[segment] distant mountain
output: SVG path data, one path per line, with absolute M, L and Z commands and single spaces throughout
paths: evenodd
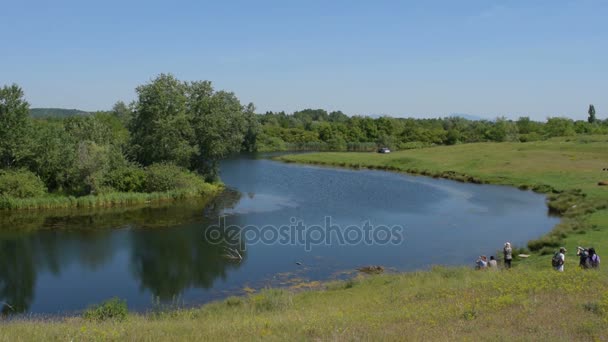
M 54 117 L 59 118 L 63 118 L 73 116 L 87 115 L 91 113 L 84 111 L 76 109 L 51 108 L 31 108 L 30 113 L 31 117 L 37 118 Z

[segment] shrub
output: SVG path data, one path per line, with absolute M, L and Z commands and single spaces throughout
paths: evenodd
M 142 168 L 136 166 L 136 165 L 129 164 L 110 171 L 106 174 L 104 184 L 120 192 L 144 192 L 144 186 L 147 174 Z
M 104 321 L 107 320 L 116 320 L 121 321 L 127 318 L 128 310 L 126 301 L 122 300 L 118 298 L 113 298 L 106 301 L 99 305 L 96 305 L 86 310 L 83 315 L 84 318 L 90 320 Z
M 17 198 L 39 197 L 44 195 L 47 191 L 47 190 L 43 182 L 33 173 L 23 169 L 18 170 L 4 170 L 0 171 L 0 195 Z
M 146 176 L 144 188 L 146 192 L 162 192 L 180 189 L 196 189 L 203 188 L 205 185 L 204 181 L 196 175 L 182 168 L 172 164 L 164 163 L 154 164 L 146 168 Z

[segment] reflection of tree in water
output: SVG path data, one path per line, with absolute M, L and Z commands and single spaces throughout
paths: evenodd
M 28 309 L 34 297 L 34 288 L 36 280 L 36 269 L 33 258 L 33 253 L 31 246 L 26 237 L 13 237 L 6 239 L 0 239 L 0 305 L 2 309 L 2 315 L 25 312 Z
M 238 265 L 225 258 L 224 246 L 210 244 L 204 241 L 202 232 L 198 229 L 180 229 L 169 234 L 153 231 L 144 231 L 133 232 L 132 243 L 132 270 L 135 276 L 140 282 L 141 289 L 149 289 L 154 296 L 162 300 L 168 300 L 177 296 L 184 290 L 191 287 L 210 288 L 217 278 L 225 278 L 227 270 Z
M 186 289 L 194 287 L 201 288 L 210 288 L 217 278 L 225 279 L 228 269 L 239 267 L 237 263 L 226 258 L 226 244 L 212 244 L 204 240 L 204 230 L 208 224 L 214 224 L 217 220 L 215 216 L 222 212 L 224 208 L 233 207 L 240 198 L 240 193 L 233 191 L 227 191 L 215 200 L 206 208 L 205 212 L 207 219 L 200 225 L 172 229 L 168 232 L 164 230 L 136 230 L 132 231 L 131 265 L 133 274 L 140 282 L 140 288 L 150 290 L 154 296 L 164 301 L 172 299 L 179 295 Z
M 27 312 L 35 297 L 34 291 L 38 275 L 44 271 L 59 276 L 62 270 L 74 263 L 87 270 L 96 270 L 109 263 L 120 248 L 131 248 L 134 274 L 138 277 L 142 288 L 147 288 L 162 299 L 169 298 L 192 286 L 209 288 L 216 278 L 225 276 L 227 268 L 236 265 L 223 257 L 223 246 L 207 244 L 203 238 L 203 226 L 193 230 L 188 227 L 161 229 L 187 222 L 200 222 L 207 200 L 195 200 L 166 206 L 149 208 L 71 212 L 60 215 L 56 212 L 24 213 L 20 216 L 1 212 L 0 219 L 0 305 L 3 315 Z M 206 213 L 221 213 L 224 208 L 234 206 L 240 198 L 240 192 L 227 191 L 215 199 Z M 132 230 L 116 230 L 103 228 L 132 226 Z M 138 229 L 141 227 L 153 227 L 156 229 Z

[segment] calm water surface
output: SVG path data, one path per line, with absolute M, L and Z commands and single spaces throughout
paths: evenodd
M 0 306 L 5 313 L 63 314 L 82 310 L 90 305 L 115 296 L 126 299 L 130 309 L 144 311 L 163 304 L 194 305 L 234 294 L 242 294 L 245 287 L 288 286 L 301 282 L 344 277 L 355 268 L 366 265 L 380 265 L 397 270 L 423 269 L 435 264 L 471 264 L 479 254 L 494 254 L 506 240 L 519 245 L 548 232 L 559 220 L 547 215 L 544 196 L 507 187 L 469 184 L 376 171 L 357 171 L 286 164 L 252 157 L 241 157 L 224 161 L 221 166 L 221 178 L 231 189 L 210 203 L 191 201 L 154 208 L 120 209 L 88 212 L 14 213 L 0 215 Z M 239 263 L 225 257 L 227 244 L 212 244 L 205 239 L 205 232 L 220 222 L 219 217 L 224 217 L 225 225 L 248 226 L 283 226 L 292 224 L 294 219 L 306 225 L 324 225 L 326 217 L 331 217 L 332 223 L 343 228 L 368 222 L 372 225 L 403 226 L 403 242 L 397 245 L 314 245 L 308 252 L 304 245 L 256 244 L 245 241 L 237 248 L 245 258 Z

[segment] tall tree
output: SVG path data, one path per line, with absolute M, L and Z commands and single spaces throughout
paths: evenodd
M 132 141 L 133 153 L 137 161 L 145 166 L 157 162 L 171 162 L 183 167 L 190 167 L 190 162 L 197 150 L 190 143 L 193 139 L 193 130 L 189 123 L 187 109 L 187 85 L 168 74 L 161 74 L 149 83 L 136 88 L 138 98 L 133 116 L 129 124 Z
M 194 156 L 193 165 L 199 173 L 204 174 L 208 181 L 217 179 L 218 160 L 231 153 L 240 152 L 246 130 L 245 110 L 234 93 L 222 91 L 215 92 L 210 82 L 206 81 L 197 81 L 189 84 L 188 91 L 188 109 L 190 120 L 190 125 L 193 130 L 193 145 L 199 149 Z
M 21 88 L 15 84 L 0 88 L 0 167 L 11 167 L 18 166 L 20 162 L 28 156 L 30 148 L 30 131 L 29 104 L 24 98 L 24 94 Z
M 590 123 L 595 123 L 596 121 L 596 112 L 593 104 L 591 104 L 589 105 L 588 114 L 589 114 L 588 121 Z

